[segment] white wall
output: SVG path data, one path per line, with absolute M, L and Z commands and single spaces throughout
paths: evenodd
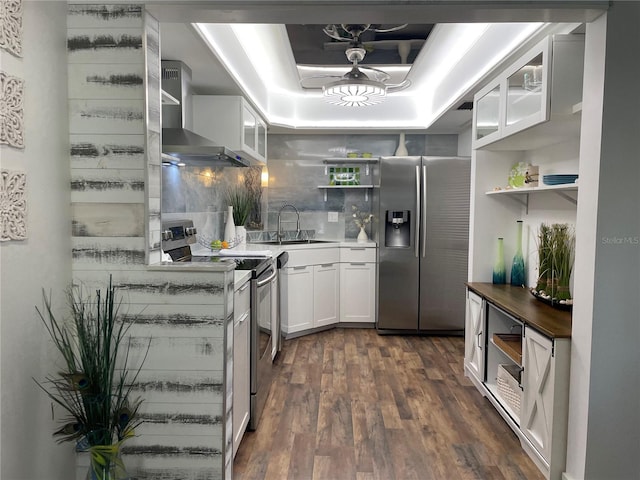
M 458 156 L 471 156 L 472 140 L 472 126 L 470 125 L 468 129 L 462 132 L 458 136 Z
M 48 339 L 35 311 L 35 306 L 41 306 L 42 288 L 53 291 L 56 306 L 64 305 L 62 290 L 71 282 L 69 189 L 68 130 L 67 125 L 66 2 L 25 1 L 23 17 L 23 59 L 17 58 L 0 50 L 0 70 L 25 80 L 25 150 L 19 150 L 4 146 L 0 147 L 0 162 L 3 169 L 24 171 L 27 175 L 28 240 L 18 242 L 3 242 L 0 246 L 1 295 L 0 299 L 1 417 L 1 463 L 0 476 L 3 480 L 68 479 L 73 469 L 73 446 L 69 443 L 58 446 L 52 436 L 55 425 L 51 420 L 51 406 L 44 393 L 37 389 L 32 377 L 43 379 L 48 373 L 54 373 Z
M 637 79 L 640 75 L 640 64 L 628 61 L 627 53 L 640 49 L 637 21 L 640 16 L 640 2 L 614 2 L 607 15 L 587 26 L 580 176 L 580 203 L 577 217 L 578 239 L 576 257 L 592 260 L 576 265 L 575 307 L 573 313 L 570 409 L 568 436 L 567 479 L 636 479 L 640 470 L 640 351 L 638 344 L 640 339 L 640 216 L 637 209 L 640 204 L 640 165 L 638 161 L 640 121 L 640 97 L 637 93 Z

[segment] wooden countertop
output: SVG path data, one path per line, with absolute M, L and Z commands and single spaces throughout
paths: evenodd
M 572 321 L 570 312 L 556 309 L 534 298 L 529 291 L 525 288 L 508 285 L 498 285 L 490 283 L 466 282 L 468 288 L 492 303 L 501 308 L 524 323 L 552 338 L 571 338 Z

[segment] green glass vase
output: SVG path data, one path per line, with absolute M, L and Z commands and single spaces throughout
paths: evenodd
M 496 255 L 495 261 L 493 269 L 493 284 L 502 284 L 506 283 L 506 277 L 504 257 L 504 251 L 503 238 L 499 237 L 497 240 Z
M 525 286 L 525 268 L 522 250 L 522 239 L 523 223 L 520 219 L 517 223 L 516 252 L 513 258 L 511 273 L 511 285 L 516 286 Z

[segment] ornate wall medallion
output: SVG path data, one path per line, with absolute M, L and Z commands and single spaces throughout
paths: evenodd
M 0 241 L 17 240 L 23 240 L 27 238 L 26 221 L 26 174 L 22 172 L 11 171 L 2 169 L 0 172 Z
M 20 57 L 22 56 L 22 15 L 23 9 L 22 0 L 2 0 L 0 3 L 0 47 L 13 55 Z
M 0 144 L 4 144 L 18 148 L 24 148 L 24 129 L 23 108 L 24 80 L 4 73 L 0 71 Z

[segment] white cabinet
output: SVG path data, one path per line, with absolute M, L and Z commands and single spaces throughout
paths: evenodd
M 548 338 L 533 329 L 526 328 L 524 337 L 522 386 L 523 396 L 520 427 L 523 433 L 550 466 L 550 478 L 560 478 L 566 459 L 566 439 L 568 400 L 569 363 L 569 342 L 565 340 Z
M 250 282 L 248 280 L 234 292 L 234 326 L 233 349 L 233 406 L 232 411 L 233 439 L 233 455 L 235 456 L 249 421 L 250 397 Z
M 339 319 L 339 296 L 340 292 L 339 275 L 339 248 L 309 248 L 289 251 L 289 259 L 286 267 L 282 269 L 282 295 L 281 322 L 283 332 L 288 336 L 296 333 L 336 324 Z
M 214 95 L 193 95 L 193 126 L 194 132 L 212 140 L 259 164 L 267 163 L 267 127 L 265 122 L 247 101 L 242 96 Z
M 288 267 L 281 270 L 282 275 L 281 279 L 284 296 L 281 307 L 281 328 L 285 334 L 289 334 L 313 328 L 314 304 L 314 296 L 313 292 L 314 284 L 314 275 L 313 266 L 307 265 L 302 266 Z
M 375 324 L 376 312 L 376 248 L 374 244 L 359 246 L 348 246 L 344 245 L 334 248 L 310 248 L 289 250 L 289 261 L 282 271 L 281 323 L 283 331 L 287 336 L 301 332 L 343 323 Z
M 342 246 L 340 250 L 340 323 L 375 323 L 376 303 L 375 295 L 376 291 L 376 247 L 346 247 Z
M 485 301 L 478 295 L 471 291 L 467 290 L 465 329 L 465 355 L 464 364 L 466 373 L 473 376 L 473 380 L 477 383 L 484 381 L 484 342 L 485 320 Z
M 320 327 L 334 324 L 338 322 L 339 318 L 339 271 L 337 262 L 327 264 L 313 266 L 314 275 L 313 273 L 313 327 Z
M 286 299 L 283 303 L 281 312 L 282 318 L 282 329 L 286 335 L 338 323 L 338 307 L 339 281 L 337 263 L 330 264 L 296 266 L 283 268 L 282 284 Z
M 564 136 L 576 133 L 579 129 L 579 119 L 573 113 L 573 107 L 582 101 L 582 81 L 584 57 L 584 37 L 580 35 L 553 35 L 545 38 L 517 60 L 474 96 L 473 133 L 473 148 L 479 148 L 491 145 L 491 149 L 514 149 L 530 142 L 527 148 L 538 147 L 555 143 Z M 543 131 L 526 131 L 532 127 L 547 123 Z M 518 138 L 513 138 L 508 142 L 504 140 L 520 132 L 524 133 Z
M 495 285 L 488 283 L 469 283 L 467 298 L 467 329 L 465 333 L 465 371 L 482 394 L 486 396 L 519 438 L 523 448 L 548 479 L 560 480 L 565 466 L 568 412 L 571 319 L 568 312 L 558 311 L 533 298 L 526 289 L 504 285 Z

